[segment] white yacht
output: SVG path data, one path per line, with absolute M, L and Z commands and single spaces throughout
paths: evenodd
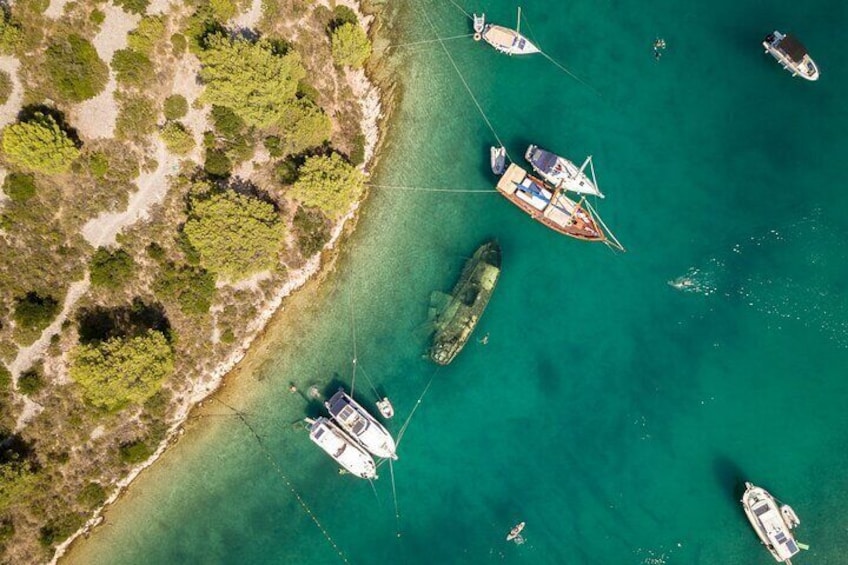
M 795 76 L 800 76 L 807 80 L 814 81 L 819 79 L 819 69 L 801 42 L 791 34 L 783 34 L 778 31 L 774 31 L 765 38 L 762 44 L 767 53 L 771 54 L 781 65 Z
M 333 418 L 346 432 L 372 454 L 382 458 L 398 459 L 396 452 L 396 444 L 388 430 L 341 388 L 324 404 Z
M 775 498 L 763 488 L 756 486 L 746 481 L 746 489 L 741 501 L 748 519 L 762 542 L 777 561 L 791 565 L 790 558 L 799 553 L 800 549 L 791 531 L 800 521 L 792 508 L 787 505 L 779 505 Z
M 310 424 L 310 439 L 320 447 L 340 465 L 350 473 L 358 477 L 368 479 L 377 479 L 376 466 L 372 457 L 359 445 L 325 417 L 319 417 Z
M 572 161 L 546 150 L 542 149 L 535 145 L 530 145 L 525 154 L 525 158 L 536 172 L 546 181 L 555 187 L 576 193 L 604 197 L 594 180 L 594 171 L 591 156 L 587 157 L 581 166 L 577 167 Z M 585 171 L 588 166 L 593 178 L 589 178 Z

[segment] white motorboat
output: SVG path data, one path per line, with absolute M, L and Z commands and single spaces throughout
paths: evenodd
M 311 422 L 310 431 L 310 439 L 321 448 L 340 465 L 351 474 L 360 478 L 377 479 L 376 466 L 372 457 L 363 448 L 328 419 L 322 416 Z
M 791 34 L 783 34 L 775 30 L 764 39 L 762 44 L 768 54 L 772 55 L 781 65 L 795 76 L 799 76 L 810 81 L 816 81 L 819 77 L 819 69 L 801 42 Z
M 801 522 L 792 508 L 787 505 L 779 505 L 775 498 L 763 488 L 756 486 L 746 481 L 746 489 L 741 501 L 747 517 L 761 541 L 778 562 L 791 564 L 790 559 L 800 551 L 799 545 L 795 540 L 791 530 Z
M 325 404 L 330 414 L 343 430 L 372 454 L 383 458 L 398 459 L 396 452 L 396 444 L 388 430 L 341 388 Z

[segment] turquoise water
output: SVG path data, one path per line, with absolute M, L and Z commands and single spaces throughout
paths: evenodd
M 508 58 L 467 39 L 448 41 L 449 52 L 516 161 L 530 141 L 580 160 L 591 152 L 606 199 L 595 205 L 629 252 L 621 254 L 557 235 L 534 223 L 497 194 L 373 190 L 357 232 L 335 275 L 304 305 L 298 329 L 277 329 L 262 368 L 234 379 L 225 400 L 241 409 L 263 439 L 267 453 L 235 417 L 223 415 L 196 420 L 180 443 L 139 480 L 91 539 L 77 548 L 70 561 L 82 563 L 335 563 L 343 556 L 352 563 L 771 563 L 746 521 L 738 502 L 742 480 L 754 480 L 794 506 L 803 521 L 797 537 L 812 548 L 795 563 L 843 563 L 848 425 L 844 368 L 848 359 L 848 252 L 844 152 L 848 118 L 842 96 L 848 81 L 841 43 L 847 21 L 845 3 L 713 2 L 700 6 L 668 2 L 571 3 L 554 11 L 548 1 L 523 1 L 528 35 L 590 86 L 575 81 L 542 58 Z M 403 48 L 403 101 L 374 181 L 381 184 L 475 189 L 492 187 L 487 155 L 493 137 L 438 43 Z M 326 389 L 350 380 L 355 328 L 358 365 L 357 389 L 364 402 L 372 400 L 366 375 L 393 398 L 398 415 L 390 427 L 396 432 L 432 380 L 403 438 L 394 470 L 399 515 L 396 521 L 389 468 L 374 485 L 337 474 L 334 464 L 289 423 L 320 411 L 286 390 L 289 382 Z M 422 355 L 427 347 L 426 317 L 430 291 L 450 289 L 468 254 L 492 236 L 503 245 L 504 273 L 476 335 L 490 334 L 487 346 L 472 341 L 452 365 L 437 371 Z M 401 43 L 431 39 L 428 16 L 444 38 L 468 32 L 469 23 L 448 1 L 408 2 L 397 29 Z M 792 78 L 760 50 L 759 41 L 772 28 L 799 33 L 823 70 L 818 84 Z M 515 8 L 507 2 L 462 3 L 510 25 Z M 526 520 L 524 546 L 503 541 L 510 527 Z M 659 34 L 669 46 L 659 63 L 652 57 L 651 42 Z M 338 550 L 296 500 L 300 495 Z M 210 401 L 206 414 L 228 414 L 226 407 Z

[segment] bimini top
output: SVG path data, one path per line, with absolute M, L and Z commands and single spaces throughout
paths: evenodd
M 808 52 L 804 45 L 792 34 L 786 34 L 779 44 L 779 49 L 785 53 L 792 60 L 797 63 L 802 63 L 804 58 L 808 53 Z
M 369 452 L 379 457 L 397 459 L 395 442 L 388 430 L 381 424 L 350 396 L 341 389 L 324 404 L 336 422 Z

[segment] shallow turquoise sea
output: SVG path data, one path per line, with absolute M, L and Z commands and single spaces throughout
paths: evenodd
M 394 27 L 402 64 L 403 99 L 373 182 L 382 186 L 491 189 L 487 147 L 496 140 L 456 72 L 460 71 L 508 152 L 518 162 L 530 141 L 579 161 L 591 153 L 605 198 L 593 204 L 627 249 L 626 254 L 566 238 L 537 225 L 496 193 L 408 191 L 374 187 L 348 251 L 296 329 L 278 330 L 262 368 L 233 380 L 233 402 L 262 438 L 262 446 L 225 406 L 207 403 L 209 416 L 192 424 L 183 440 L 139 480 L 92 537 L 74 550 L 71 563 L 448 563 L 753 564 L 774 562 L 753 534 L 738 503 L 743 482 L 750 479 L 794 506 L 802 521 L 797 538 L 812 547 L 794 563 L 845 563 L 848 487 L 848 302 L 848 193 L 845 189 L 848 73 L 843 46 L 848 10 L 844 2 L 571 2 L 524 1 L 524 31 L 583 82 L 569 76 L 543 57 L 506 57 L 465 37 L 445 42 L 457 70 L 439 44 L 417 42 L 469 33 L 471 24 L 449 0 L 407 1 Z M 349 385 L 354 347 L 358 360 L 356 391 L 363 403 L 375 400 L 368 381 L 391 397 L 399 414 L 389 425 L 396 434 L 417 405 L 400 445 L 393 476 L 384 464 L 374 485 L 345 475 L 291 423 L 320 409 L 286 390 L 290 382 L 331 392 L 340 381 Z M 475 337 L 489 335 L 488 345 L 472 341 L 452 365 L 438 370 L 422 356 L 428 347 L 427 316 L 430 292 L 450 290 L 466 258 L 489 237 L 503 245 L 503 274 Z M 817 84 L 793 78 L 761 51 L 761 37 L 774 28 L 799 34 L 823 70 Z M 485 11 L 491 21 L 514 24 L 513 2 L 462 0 L 463 9 Z M 527 521 L 523 546 L 503 541 L 518 521 Z M 657 62 L 650 47 L 659 35 L 669 46 Z

